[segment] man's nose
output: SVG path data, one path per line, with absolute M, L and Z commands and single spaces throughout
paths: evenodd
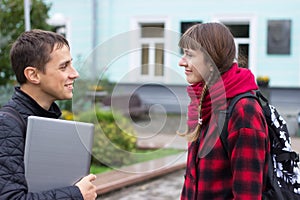
M 77 70 L 72 66 L 72 70 L 70 76 L 71 78 L 75 79 L 79 77 L 79 74 Z

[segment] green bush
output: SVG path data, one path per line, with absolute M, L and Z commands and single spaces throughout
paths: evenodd
M 91 122 L 95 124 L 95 133 L 93 151 L 93 163 L 99 163 L 106 166 L 113 167 L 117 167 L 131 163 L 133 158 L 132 158 L 131 154 L 136 151 L 137 147 L 136 142 L 137 142 L 136 135 L 132 126 L 131 125 L 129 120 L 123 116 L 109 111 L 104 111 L 99 110 L 95 111 L 91 111 L 82 113 L 74 118 L 79 121 Z

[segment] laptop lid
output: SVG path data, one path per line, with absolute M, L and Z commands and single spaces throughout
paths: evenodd
M 73 185 L 83 177 L 89 174 L 94 134 L 94 125 L 90 123 L 71 121 L 58 119 L 46 118 L 34 116 L 30 116 L 28 119 L 25 146 L 24 162 L 25 166 L 25 175 L 28 185 L 29 192 L 38 192 Z

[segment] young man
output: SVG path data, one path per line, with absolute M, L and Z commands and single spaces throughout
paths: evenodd
M 20 113 L 26 123 L 28 116 L 32 115 L 53 118 L 59 118 L 62 113 L 54 101 L 58 100 L 71 99 L 73 95 L 73 86 L 75 79 L 79 77 L 78 73 L 72 65 L 72 59 L 68 42 L 65 38 L 58 34 L 51 32 L 40 30 L 33 30 L 22 33 L 12 46 L 10 54 L 11 64 L 20 87 L 16 87 L 13 96 L 6 106 L 13 107 L 16 111 Z M 46 191 L 39 193 L 29 193 L 24 173 L 24 159 L 25 133 L 18 121 L 8 114 L 2 113 L 0 117 L 0 199 L 32 199 L 55 200 L 53 199 L 65 200 L 78 199 L 91 200 L 96 198 L 96 188 L 92 182 L 96 177 L 91 174 L 83 178 L 73 186 Z

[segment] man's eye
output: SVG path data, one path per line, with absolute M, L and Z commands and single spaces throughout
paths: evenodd
M 60 69 L 66 69 L 68 65 L 66 64 L 65 64 L 61 66 Z

